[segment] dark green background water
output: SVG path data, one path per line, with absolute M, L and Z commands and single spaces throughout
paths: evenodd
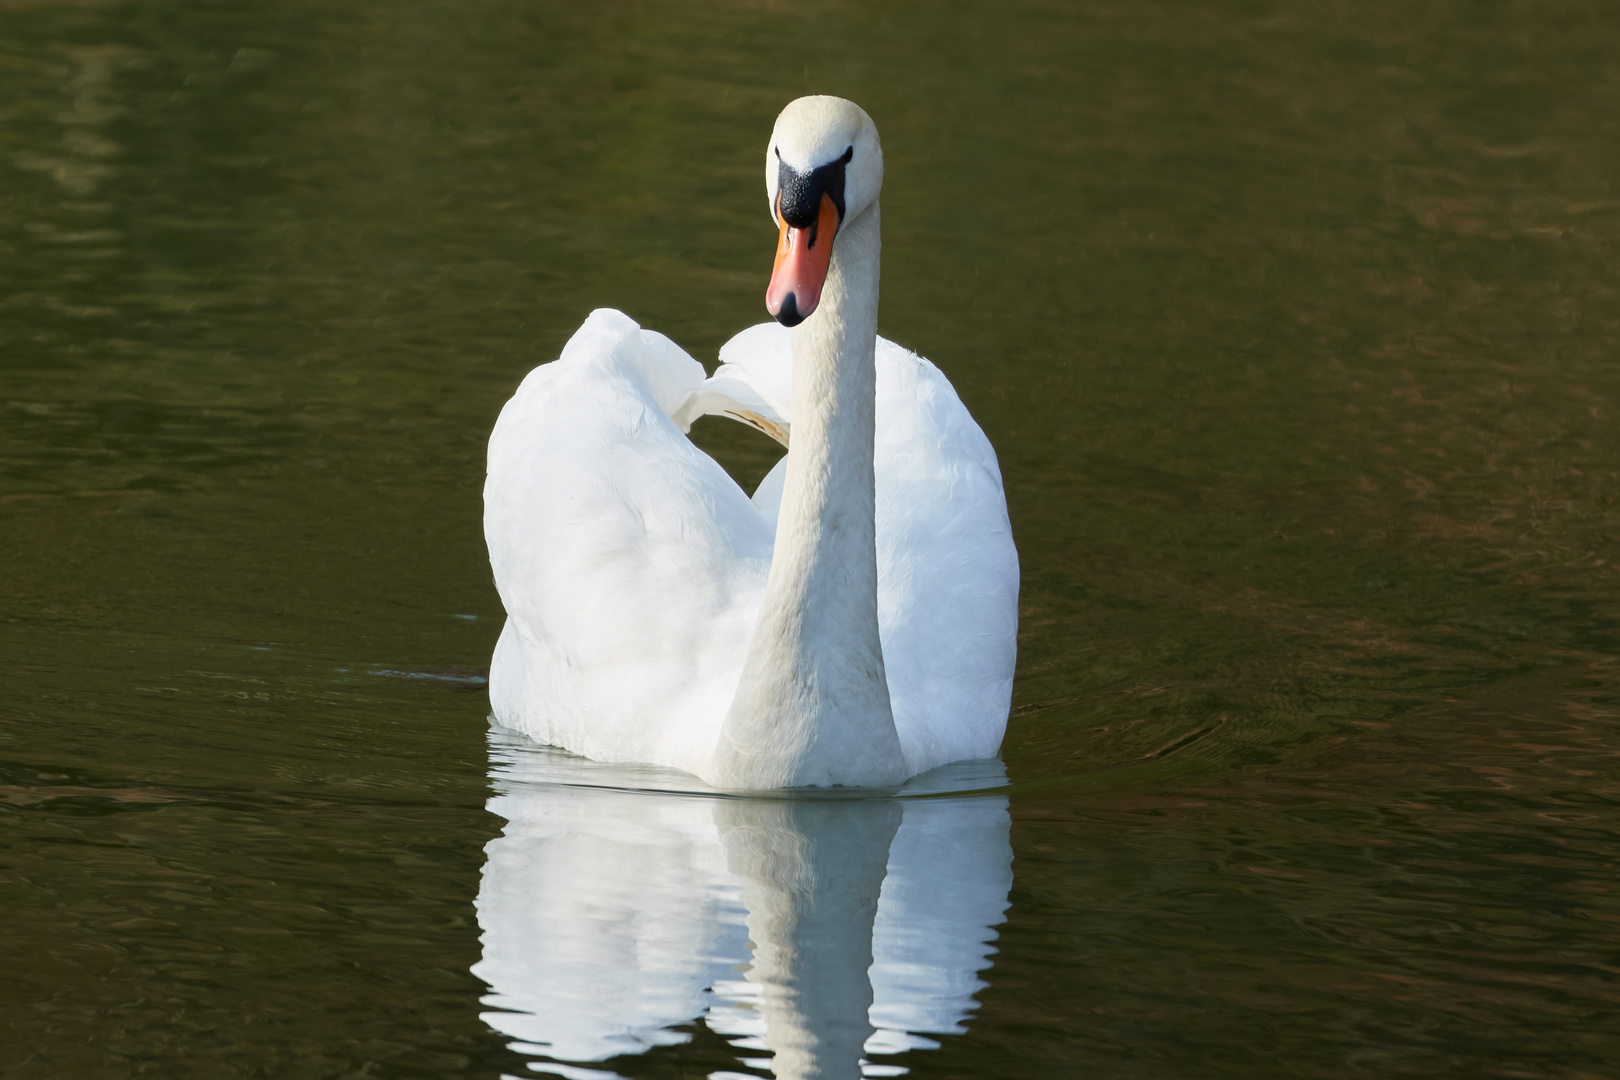
M 1620 296 L 1620 12 L 1595 2 L 790 4 L 786 3 L 0 3 L 0 1070 L 6 1077 L 493 1077 L 526 1069 L 480 1021 L 472 897 L 490 836 L 482 671 L 500 623 L 479 530 L 483 443 L 504 397 L 598 305 L 617 306 L 711 362 L 720 342 L 758 320 L 773 243 L 759 162 L 775 112 L 806 91 L 852 96 L 878 120 L 887 154 L 882 332 L 939 362 L 999 449 L 1024 573 L 1019 679 L 1007 742 L 1016 872 L 1011 909 L 970 1032 L 903 1059 L 917 1077 L 1600 1077 L 1620 1061 L 1620 579 Z M 730 1048 L 702 1032 L 693 1044 L 611 1064 L 630 1077 L 696 1076 L 736 1065 Z M 698 434 L 745 481 L 763 474 L 771 446 L 738 426 Z

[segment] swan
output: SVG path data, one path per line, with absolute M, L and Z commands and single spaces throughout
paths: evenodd
M 649 763 L 683 770 L 718 788 L 738 791 L 839 786 L 885 789 L 948 762 L 996 756 L 1008 717 L 1016 646 L 1018 567 L 996 454 L 943 375 L 932 363 L 877 335 L 883 157 L 876 127 L 862 108 L 841 98 L 814 95 L 791 102 L 777 119 L 766 153 L 767 194 L 780 236 L 766 300 L 775 321 L 743 331 L 723 347 L 714 377 L 668 338 L 609 308 L 592 312 L 555 360 L 533 369 L 503 409 L 490 436 L 484 530 L 493 573 L 507 616 L 491 662 L 489 690 L 494 721 L 542 742 L 599 761 Z M 726 416 L 757 427 L 790 448 L 751 498 L 685 434 L 704 415 Z

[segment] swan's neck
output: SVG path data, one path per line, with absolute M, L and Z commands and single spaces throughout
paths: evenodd
M 880 787 L 900 783 L 907 773 L 894 726 L 878 631 L 874 477 L 875 351 L 880 257 L 879 211 L 876 202 L 839 230 L 821 301 L 815 313 L 792 332 L 793 384 L 792 438 L 772 564 L 758 623 L 716 754 L 715 774 L 723 787 L 747 789 L 840 785 Z

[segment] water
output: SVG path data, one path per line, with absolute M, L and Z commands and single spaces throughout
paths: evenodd
M 958 875 L 979 907 L 935 935 L 950 1024 L 889 1020 L 917 1044 L 867 1060 L 927 1076 L 1601 1076 L 1617 1058 L 1618 479 L 1620 19 L 1600 3 L 1277 4 L 683 5 L 46 4 L 9 0 L 0 9 L 0 898 L 6 1076 L 510 1076 L 577 1067 L 635 1077 L 762 1074 L 767 1051 L 731 1043 L 758 1017 L 740 936 L 795 895 L 748 867 L 750 827 L 858 861 L 851 911 L 878 889 L 871 930 L 827 928 L 829 979 L 892 942 L 881 897 L 919 879 L 902 839 L 923 815 L 1007 814 L 1012 883 L 998 901 L 991 854 Z M 882 332 L 940 363 L 999 450 L 1024 571 L 1019 674 L 1001 789 L 841 807 L 856 826 L 779 819 L 817 813 L 564 779 L 490 739 L 480 678 L 501 619 L 478 532 L 483 441 L 504 397 L 599 304 L 618 306 L 711 363 L 719 343 L 757 320 L 774 240 L 758 165 L 771 120 L 786 99 L 818 90 L 854 97 L 878 120 L 887 156 Z M 569 1062 L 512 1033 L 511 1006 L 566 987 L 534 944 L 570 924 L 541 918 L 508 949 L 486 899 L 507 856 L 560 903 L 613 897 L 612 882 L 522 859 L 513 837 L 594 804 L 608 845 L 616 822 L 696 821 L 660 851 L 713 869 L 689 920 L 653 903 L 642 925 L 713 944 L 669 953 L 735 969 L 711 996 L 654 1017 L 646 1052 Z M 746 485 L 770 467 L 774 443 L 716 420 L 695 433 Z M 491 950 L 540 973 L 531 989 L 496 978 Z

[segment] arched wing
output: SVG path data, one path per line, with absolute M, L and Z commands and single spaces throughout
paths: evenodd
M 1018 566 L 998 463 L 990 443 L 937 366 L 881 337 L 877 349 L 877 427 L 875 460 L 880 629 L 896 724 L 911 769 L 921 772 L 952 761 L 995 756 L 1000 747 L 1009 710 L 1016 653 Z
M 555 361 L 533 370 L 500 415 L 491 439 L 485 494 L 485 532 L 496 582 L 509 617 L 491 669 L 491 698 L 498 721 L 535 738 L 601 760 L 656 762 L 703 774 L 734 689 L 754 623 L 771 553 L 771 531 L 722 468 L 690 442 L 673 419 L 703 382 L 701 367 L 664 336 L 641 329 L 625 315 L 605 309 L 593 313 Z

